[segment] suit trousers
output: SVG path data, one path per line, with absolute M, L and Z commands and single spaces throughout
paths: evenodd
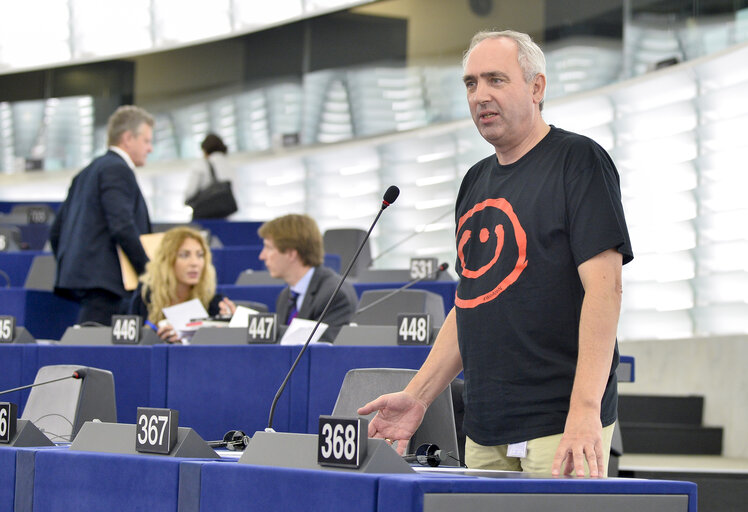
M 111 315 L 122 313 L 122 297 L 107 290 L 96 288 L 94 289 L 80 290 L 75 294 L 79 297 L 80 307 L 77 322 L 82 325 L 85 322 L 93 322 L 107 326 L 111 325 Z

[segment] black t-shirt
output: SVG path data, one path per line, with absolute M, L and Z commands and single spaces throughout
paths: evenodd
M 599 145 L 585 137 L 552 127 L 548 135 L 517 162 L 502 167 L 494 154 L 473 166 L 465 175 L 456 203 L 457 272 L 460 278 L 455 301 L 459 344 L 465 374 L 465 433 L 479 444 L 496 445 L 518 442 L 563 432 L 577 360 L 579 318 L 584 293 L 577 267 L 588 259 L 613 247 L 622 253 L 624 264 L 633 258 L 622 207 L 618 174 L 609 156 Z M 617 345 L 600 411 L 604 427 L 616 420 L 617 398 L 615 372 L 618 362 Z

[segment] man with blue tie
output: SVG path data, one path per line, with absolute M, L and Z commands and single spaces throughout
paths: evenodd
M 145 164 L 147 156 L 152 150 L 153 118 L 147 111 L 135 106 L 121 106 L 109 118 L 107 130 L 109 148 L 106 154 L 95 159 L 73 179 L 67 197 L 57 214 L 50 233 L 50 240 L 57 263 L 55 292 L 81 303 L 78 322 L 94 322 L 104 325 L 110 325 L 111 315 L 119 313 L 121 300 L 126 295 L 116 246 L 120 246 L 138 274 L 143 272 L 148 259 L 139 239 L 140 235 L 150 232 L 151 226 L 146 204 L 135 177 L 134 168 Z
M 319 320 L 323 310 L 330 299 L 340 278 L 338 274 L 323 265 L 323 240 L 316 222 L 308 215 L 291 214 L 274 219 L 263 224 L 257 232 L 263 240 L 263 248 L 259 257 L 265 264 L 271 276 L 285 281 L 288 286 L 282 290 L 276 302 L 276 310 L 278 321 L 287 325 L 296 317 L 311 320 Z M 321 338 L 332 342 L 342 326 L 349 323 L 354 316 L 357 306 L 357 298 L 354 288 L 348 283 L 343 283 L 322 321 L 329 326 Z

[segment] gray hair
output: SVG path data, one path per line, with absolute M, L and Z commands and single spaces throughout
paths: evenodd
M 133 135 L 137 135 L 142 124 L 144 123 L 152 127 L 154 126 L 154 118 L 145 110 L 139 107 L 131 105 L 125 105 L 118 108 L 110 117 L 108 121 L 107 130 L 108 146 L 116 146 L 121 140 L 122 135 L 129 130 Z
M 522 71 L 525 82 L 529 83 L 539 74 L 546 75 L 546 62 L 544 54 L 538 45 L 527 34 L 510 30 L 502 31 L 483 31 L 479 32 L 474 35 L 468 48 L 464 53 L 462 62 L 463 70 L 466 66 L 468 58 L 473 50 L 478 44 L 487 39 L 508 38 L 516 42 L 518 52 L 517 57 L 519 66 Z M 542 111 L 544 101 L 541 101 L 540 108 Z

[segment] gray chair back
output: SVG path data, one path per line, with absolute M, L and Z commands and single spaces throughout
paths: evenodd
M 441 295 L 425 290 L 417 290 L 409 289 L 403 290 L 385 299 L 382 298 L 392 292 L 391 288 L 380 290 L 370 290 L 364 291 L 359 302 L 359 306 L 353 322 L 359 325 L 396 325 L 398 313 L 428 313 L 431 317 L 431 327 L 438 327 L 443 324 L 445 317 L 443 300 Z M 365 310 L 368 305 L 382 299 L 382 301 Z
M 235 282 L 236 285 L 285 285 L 285 282 L 281 279 L 272 277 L 268 271 L 248 269 L 241 272 L 238 276 Z
M 86 375 L 80 379 L 67 379 L 32 388 L 20 419 L 29 420 L 53 442 L 72 441 L 84 422 L 97 419 L 103 422 L 117 422 L 113 375 L 110 371 L 78 365 L 52 365 L 39 368 L 34 383 L 38 383 L 71 376 L 75 371 L 84 370 Z
M 332 415 L 339 417 L 356 418 L 358 408 L 383 394 L 400 391 L 408 384 L 417 371 L 409 369 L 385 368 L 364 368 L 349 370 L 343 381 Z M 421 444 L 436 444 L 443 452 L 450 453 L 454 458 L 444 464 L 457 466 L 460 460 L 451 390 L 448 386 L 434 401 L 428 409 L 421 425 L 413 436 L 405 453 L 414 453 Z M 372 413 L 365 418 L 371 420 L 376 413 Z
M 342 228 L 338 229 L 329 229 L 325 231 L 323 238 L 324 252 L 330 254 L 337 254 L 341 257 L 340 268 L 340 273 L 345 272 L 361 242 L 365 239 L 367 231 L 362 229 L 354 228 Z M 372 259 L 369 241 L 367 240 L 358 259 L 348 275 L 355 278 L 361 270 L 369 267 Z

